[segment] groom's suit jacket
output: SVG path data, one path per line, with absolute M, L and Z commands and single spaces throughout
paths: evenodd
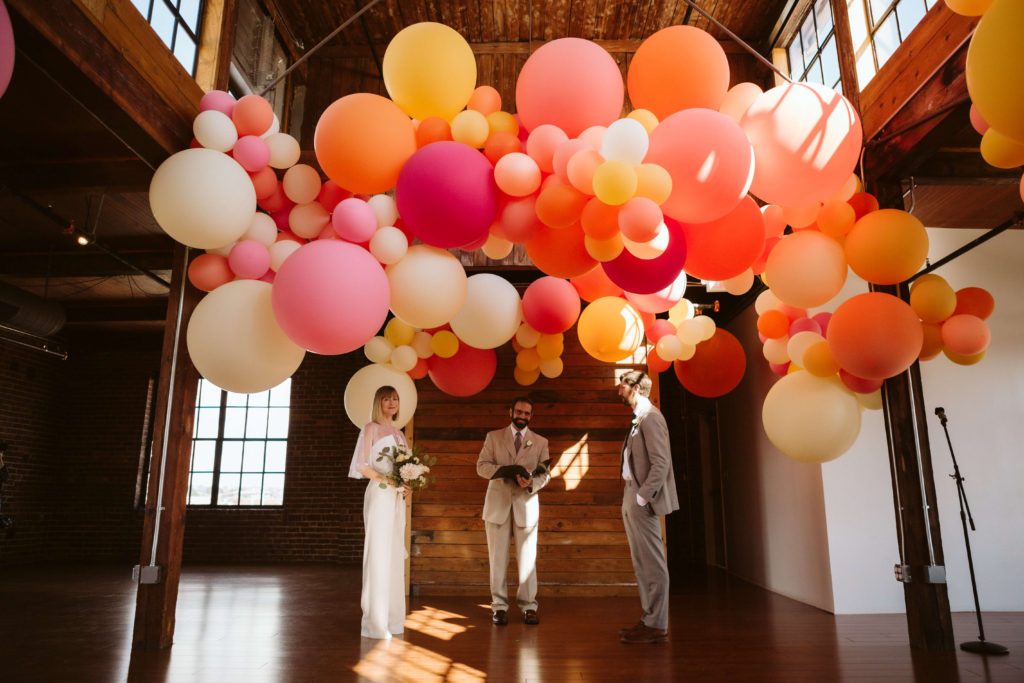
M 508 426 L 488 433 L 477 462 L 477 473 L 482 477 L 489 479 L 482 516 L 485 521 L 502 525 L 512 513 L 515 526 L 530 527 L 539 521 L 539 503 L 537 492 L 547 484 L 551 477 L 547 465 L 550 458 L 547 439 L 527 429 L 523 433 L 523 442 L 520 449 L 516 454 L 512 430 Z M 534 475 L 532 485 L 523 489 L 515 481 L 502 478 L 490 479 L 501 466 L 520 464 L 529 472 L 534 472 L 542 465 L 541 471 Z
M 632 425 L 631 430 L 623 445 L 623 455 L 628 454 L 630 470 L 640 496 L 649 503 L 653 513 L 657 515 L 665 515 L 679 509 L 666 421 L 658 409 L 652 406 L 646 414 Z

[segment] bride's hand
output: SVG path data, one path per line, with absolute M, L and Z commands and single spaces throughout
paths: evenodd
M 404 485 L 400 488 L 400 492 L 403 498 L 408 497 L 412 491 L 408 485 Z

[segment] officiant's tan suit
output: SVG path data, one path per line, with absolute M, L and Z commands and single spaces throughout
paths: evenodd
M 517 399 L 510 411 L 512 425 L 488 433 L 477 462 L 477 474 L 489 480 L 482 515 L 485 522 L 489 550 L 492 609 L 495 613 L 507 611 L 509 605 L 506 581 L 510 542 L 514 537 L 519 579 L 517 602 L 525 617 L 528 610 L 533 613 L 528 623 L 535 623 L 537 603 L 536 548 L 540 508 L 537 494 L 550 480 L 547 464 L 550 458 L 547 439 L 528 429 L 527 425 L 532 415 L 532 404 Z M 519 481 L 507 478 L 493 478 L 501 466 L 520 465 L 533 475 L 531 479 Z M 515 446 L 515 436 L 518 431 L 521 435 L 519 451 Z

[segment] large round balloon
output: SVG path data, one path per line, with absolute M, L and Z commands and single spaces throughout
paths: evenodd
M 895 209 L 882 209 L 868 214 L 858 220 L 844 241 L 844 251 L 850 267 L 857 275 L 869 282 L 877 284 L 896 284 L 912 276 L 924 263 L 928 250 L 929 242 L 926 229 L 919 219 L 907 212 Z
M 729 66 L 725 52 L 717 40 L 705 31 L 691 26 L 671 26 L 656 32 L 641 43 L 630 62 L 627 77 L 627 84 L 630 100 L 634 107 L 651 110 L 661 122 L 677 111 L 698 107 L 717 110 L 726 94 L 730 79 Z
M 493 378 L 497 367 L 497 358 L 494 349 L 478 349 L 466 344 L 460 344 L 459 349 L 453 356 L 446 358 L 436 355 L 428 359 L 429 377 L 438 389 L 447 394 L 462 397 L 474 395 L 486 388 Z
M 188 246 L 199 249 L 215 249 L 232 243 L 244 234 L 252 222 L 256 209 L 256 199 L 253 184 L 245 170 L 230 157 L 218 151 L 201 148 L 192 148 L 175 153 L 158 167 L 150 183 L 149 197 L 152 214 L 162 229 L 174 239 Z
M 684 297 L 687 284 L 687 275 L 686 271 L 681 271 L 675 280 L 665 288 L 649 294 L 638 294 L 631 292 L 625 292 L 625 296 L 638 311 L 649 313 L 659 313 L 667 311 Z
M 581 299 L 589 303 L 606 296 L 617 297 L 623 296 L 623 290 L 608 278 L 603 268 L 596 267 L 581 275 L 571 278 L 570 282 L 578 292 Z
M 662 254 L 652 259 L 641 259 L 624 249 L 618 257 L 601 265 L 610 280 L 627 291 L 639 294 L 652 294 L 672 284 L 681 272 L 688 253 L 683 227 L 677 221 L 667 218 L 665 222 L 669 237 L 669 242 Z
M 767 202 L 784 206 L 803 206 L 828 199 L 847 182 L 855 167 L 861 150 L 862 126 L 858 115 L 850 103 L 841 95 L 823 85 L 811 83 L 788 83 L 769 90 L 757 98 L 741 119 L 740 124 L 754 148 L 755 169 L 750 191 Z
M 590 41 L 578 38 L 560 38 L 544 44 L 530 55 L 521 69 L 516 84 L 516 109 L 526 129 L 531 130 L 543 124 L 552 124 L 560 128 L 570 138 L 574 138 L 591 126 L 607 126 L 618 118 L 623 107 L 624 89 L 620 70 L 612 56 L 600 46 Z
M 819 306 L 826 303 L 839 293 L 845 282 L 848 270 L 842 246 L 832 238 L 813 230 L 801 230 L 785 236 L 778 242 L 769 254 L 765 267 L 765 276 L 776 296 L 783 302 L 792 306 L 803 308 Z
M 387 267 L 386 274 L 390 284 L 391 298 L 390 306 L 393 313 L 411 326 L 426 329 L 438 327 L 447 323 L 458 313 L 466 300 L 468 288 L 466 273 L 458 259 L 448 251 L 427 245 L 418 244 L 410 247 L 398 262 Z
M 286 336 L 275 318 L 272 306 L 272 288 L 270 284 L 254 280 L 237 280 L 222 285 L 199 301 L 192 314 L 187 329 L 186 342 L 191 360 L 201 375 L 222 389 L 238 393 L 260 392 L 275 387 L 293 374 L 302 362 L 306 351 Z
M 682 222 L 705 223 L 727 215 L 745 197 L 752 181 L 754 169 L 753 149 L 744 132 L 732 118 L 711 109 L 698 108 L 680 111 L 663 120 L 651 133 L 649 150 L 644 162 L 660 165 L 670 173 L 673 181 L 671 195 L 661 206 L 664 213 Z
M 1021 46 L 1020 32 L 1024 22 L 1024 4 L 1016 0 L 995 0 L 984 13 L 970 41 L 965 69 L 968 92 L 974 105 L 987 124 L 1004 135 L 1024 144 L 1024 91 L 1020 88 L 1019 75 L 1024 69 L 1024 50 Z
M 431 22 L 422 22 L 408 26 L 397 33 L 389 43 L 382 61 L 382 74 L 385 86 L 392 99 L 410 116 L 421 121 L 433 115 L 449 121 L 465 107 L 475 89 L 477 74 L 474 54 L 466 40 L 455 30 L 443 24 Z
M 535 329 L 544 334 L 556 334 L 564 332 L 571 328 L 579 316 L 581 307 L 580 297 L 575 287 L 567 280 L 548 276 L 540 278 L 529 285 L 524 293 L 522 303 L 524 319 Z
M 344 396 L 344 407 L 349 420 L 360 429 L 372 420 L 373 400 L 377 390 L 383 386 L 391 386 L 399 393 L 399 412 L 393 425 L 401 429 L 413 418 L 418 402 L 418 393 L 414 383 L 407 373 L 398 371 L 384 365 L 374 364 L 359 369 L 352 376 L 346 386 Z
M 383 192 L 395 186 L 401 169 L 417 149 L 415 133 L 411 120 L 394 102 L 381 96 L 368 93 L 353 93 L 340 98 L 328 106 L 317 122 L 314 138 L 314 150 L 320 166 L 330 179 L 347 190 L 358 193 L 373 194 Z
M 637 350 L 644 339 L 644 325 L 640 315 L 625 299 L 614 297 L 603 297 L 589 304 L 582 312 L 577 323 L 577 333 L 582 347 L 590 355 L 600 361 L 614 363 L 629 357 Z
M 4 94 L 9 84 L 13 72 L 15 53 L 15 47 L 13 31 L 9 15 L 3 2 L 0 0 L 0 97 Z
M 852 297 L 840 305 L 832 315 L 826 333 L 830 352 L 841 368 L 858 377 L 869 379 L 883 379 L 894 376 L 907 369 L 917 358 L 921 350 L 924 337 L 919 318 L 909 305 L 893 295 L 879 292 L 869 292 Z
M 686 247 L 685 268 L 688 273 L 700 279 L 719 281 L 730 279 L 746 271 L 762 252 L 764 247 L 765 231 L 763 215 L 752 198 L 745 196 L 726 214 L 706 223 L 683 223 Z
M 562 228 L 553 228 L 540 224 L 534 237 L 525 244 L 526 251 L 534 265 L 545 274 L 561 278 L 573 278 L 589 272 L 598 262 L 587 252 L 582 227 L 578 223 Z
M 467 293 L 464 304 L 450 322 L 452 331 L 466 344 L 481 349 L 492 349 L 504 344 L 514 336 L 522 320 L 522 306 L 520 298 L 514 286 L 507 280 L 497 275 L 488 273 L 479 273 L 467 278 Z
M 746 366 L 746 359 L 742 346 L 735 336 L 723 329 L 716 328 L 714 334 L 707 340 L 697 344 L 695 354 L 688 360 L 677 360 L 674 364 L 675 373 L 683 387 L 695 395 L 712 398 L 724 395 L 736 387 L 743 377 Z
M 847 390 L 836 377 L 820 378 L 806 372 L 793 372 L 779 379 L 766 394 L 762 410 L 762 421 L 766 434 L 773 445 L 786 455 L 801 462 L 822 463 L 835 459 L 847 451 L 856 441 L 860 428 L 860 405 L 853 393 Z
M 379 263 L 364 248 L 339 240 L 317 240 L 301 247 L 289 256 L 278 269 L 273 287 L 273 303 L 275 316 L 285 333 L 300 346 L 316 353 L 332 355 L 346 353 L 359 348 L 374 336 L 386 319 L 390 294 L 388 279 Z
M 494 169 L 485 157 L 477 150 L 462 143 L 442 141 L 430 144 L 415 152 L 404 165 L 398 178 L 396 192 L 398 210 L 405 224 L 424 243 L 444 248 L 457 248 L 474 242 L 486 236 L 497 214 L 499 192 L 494 180 Z

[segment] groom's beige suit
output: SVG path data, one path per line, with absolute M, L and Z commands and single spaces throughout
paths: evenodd
M 550 457 L 547 440 L 527 428 L 522 431 L 522 442 L 518 452 L 515 448 L 513 427 L 509 426 L 488 433 L 477 462 L 477 473 L 485 479 L 489 479 L 482 516 L 485 522 L 489 551 L 492 610 L 508 610 L 506 575 L 508 565 L 510 537 L 515 540 L 519 583 L 517 603 L 521 610 L 537 610 L 536 545 L 540 510 L 537 492 L 547 484 L 550 478 L 547 466 Z M 527 472 L 536 473 L 529 487 L 521 487 L 513 480 L 502 478 L 492 479 L 499 468 L 507 465 L 521 465 Z

